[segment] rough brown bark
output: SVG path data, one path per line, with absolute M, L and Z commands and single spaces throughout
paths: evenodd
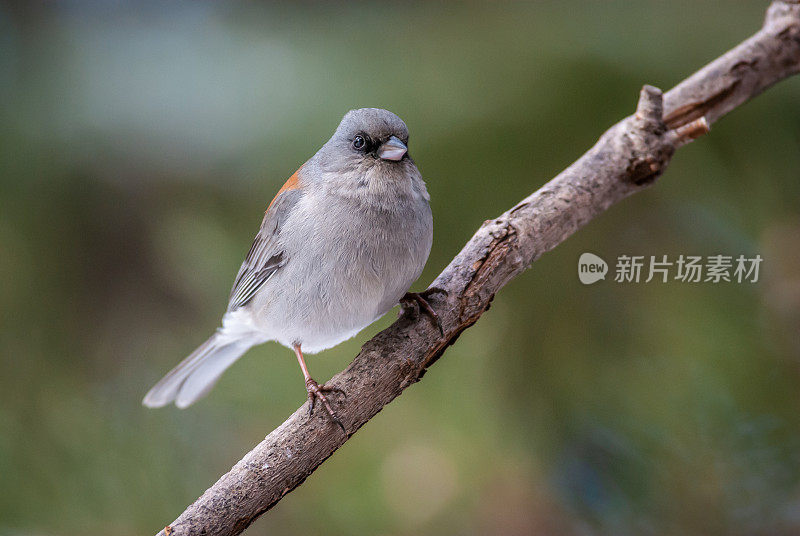
M 431 285 L 447 292 L 432 294 L 429 300 L 439 315 L 445 331 L 443 337 L 426 316 L 405 316 L 367 342 L 348 368 L 327 383 L 347 391 L 346 399 L 334 395 L 336 410 L 349 433 L 346 438 L 322 410 L 309 417 L 305 404 L 278 427 L 159 534 L 166 535 L 237 535 L 303 481 L 357 430 L 410 385 L 420 380 L 425 372 L 464 331 L 478 320 L 500 288 L 615 202 L 648 186 L 661 175 L 677 148 L 708 131 L 708 125 L 777 82 L 800 71 L 800 3 L 796 0 L 773 1 L 759 32 L 662 95 L 658 89 L 648 86 L 642 88 L 636 113 L 610 128 L 586 154 L 547 184 L 498 218 L 486 221 L 468 243 Z

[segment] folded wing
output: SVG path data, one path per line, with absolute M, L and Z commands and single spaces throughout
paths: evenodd
M 266 212 L 259 231 L 237 275 L 231 291 L 228 308 L 229 312 L 246 305 L 271 276 L 289 261 L 281 248 L 279 237 L 281 227 L 303 194 L 299 189 L 282 189 L 270 205 Z

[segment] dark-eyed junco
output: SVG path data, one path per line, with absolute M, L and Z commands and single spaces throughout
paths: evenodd
M 311 379 L 302 354 L 319 352 L 354 336 L 397 304 L 421 273 L 432 245 L 432 215 L 425 183 L 408 153 L 408 129 L 397 115 L 383 109 L 365 108 L 348 112 L 328 142 L 290 177 L 267 208 L 260 229 L 236 277 L 226 312 L 216 333 L 158 382 L 146 395 L 142 404 L 155 408 L 173 402 L 182 409 L 207 394 L 225 370 L 254 345 L 273 340 L 294 350 L 304 375 L 311 408 L 318 397 L 336 422 L 341 426 L 323 393 L 330 391 Z

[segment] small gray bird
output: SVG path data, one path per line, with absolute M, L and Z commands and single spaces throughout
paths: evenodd
M 179 408 L 187 407 L 208 393 L 226 369 L 253 346 L 273 340 L 294 350 L 305 378 L 311 412 L 318 398 L 336 423 L 344 429 L 323 394 L 334 390 L 318 384 L 309 374 L 302 352 L 316 353 L 347 340 L 390 310 L 397 302 L 414 300 L 438 322 L 438 318 L 421 295 L 407 292 L 411 284 L 420 276 L 432 246 L 432 214 L 424 181 L 408 153 L 408 129 L 397 115 L 383 109 L 365 108 L 347 112 L 330 140 L 289 178 L 267 208 L 260 229 L 236 277 L 222 324 L 215 334 L 159 381 L 146 395 L 142 404 L 156 408 L 174 401 Z

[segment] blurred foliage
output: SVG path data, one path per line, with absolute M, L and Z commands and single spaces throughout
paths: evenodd
M 573 161 L 610 125 L 633 110 L 642 83 L 669 87 L 757 30 L 768 2 L 650 1 L 491 3 L 283 4 L 71 0 L 0 5 L 0 534 L 149 534 L 168 522 L 305 399 L 302 379 L 291 352 L 273 343 L 257 347 L 228 372 L 210 396 L 188 410 L 147 410 L 139 402 L 148 388 L 216 328 L 234 275 L 270 198 L 285 179 L 327 139 L 346 110 L 376 105 L 396 111 L 410 125 L 412 153 L 428 182 L 436 223 L 434 250 L 417 288 L 425 288 L 485 218 L 501 213 Z M 422 382 L 384 410 L 305 483 L 250 529 L 248 534 L 671 534 L 694 535 L 796 534 L 800 529 L 800 334 L 800 112 L 797 79 L 784 82 L 715 125 L 713 132 L 680 152 L 661 182 L 603 214 L 498 294 L 491 310 L 453 346 Z M 615 283 L 610 279 L 587 288 L 576 277 L 577 258 L 585 250 L 601 255 L 762 254 L 762 281 L 754 284 Z M 344 367 L 365 340 L 392 321 L 391 314 L 352 340 L 311 360 L 311 371 L 322 381 Z

